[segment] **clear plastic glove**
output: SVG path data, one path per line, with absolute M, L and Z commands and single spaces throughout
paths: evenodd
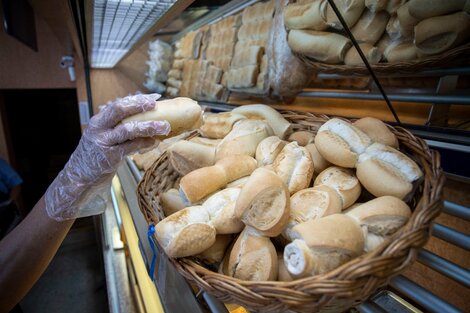
M 124 118 L 141 112 L 150 110 L 154 108 L 160 95 L 155 94 L 125 97 L 107 105 L 96 115 L 92 117 L 76 149 L 63 169 L 49 187 L 45 195 L 46 210 L 49 216 L 57 221 L 61 221 L 87 215 L 79 214 L 93 198 L 96 203 L 96 196 L 105 194 L 110 185 L 111 180 L 124 157 L 141 149 L 148 148 L 155 144 L 155 135 L 168 135 L 170 131 L 170 124 L 166 121 L 131 122 L 119 124 Z

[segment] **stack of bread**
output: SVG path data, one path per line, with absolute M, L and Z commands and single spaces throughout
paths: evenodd
M 164 83 L 168 78 L 168 72 L 171 66 L 173 55 L 172 47 L 169 44 L 157 39 L 157 40 L 149 42 L 148 55 L 149 57 L 147 62 L 146 62 L 149 68 L 146 74 L 146 80 L 143 85 L 150 91 L 162 94 L 166 89 Z
M 363 118 L 354 123 L 334 118 L 320 126 L 317 133 L 306 131 L 292 132 L 292 125 L 277 111 L 266 105 L 249 105 L 239 107 L 230 112 L 206 114 L 199 130 L 200 137 L 180 141 L 168 148 L 168 157 L 175 170 L 182 175 L 178 187 L 158 195 L 158 201 L 166 217 L 156 225 L 156 238 L 168 255 L 174 258 L 190 256 L 217 267 L 219 272 L 239 279 L 259 281 L 274 280 L 289 280 L 325 273 L 382 244 L 409 220 L 412 212 L 406 203 L 421 180 L 422 172 L 412 159 L 398 150 L 398 140 L 386 124 L 374 118 Z
M 398 62 L 415 60 L 441 53 L 470 41 L 470 2 L 465 0 L 441 1 L 414 0 L 334 0 L 344 19 L 368 60 L 372 64 L 383 62 Z M 293 51 L 324 63 L 354 65 L 362 65 L 363 63 L 357 51 L 352 45 L 348 37 L 341 31 L 342 27 L 327 0 L 304 0 L 290 3 L 285 11 L 284 17 L 286 27 L 289 31 L 288 39 L 289 45 Z

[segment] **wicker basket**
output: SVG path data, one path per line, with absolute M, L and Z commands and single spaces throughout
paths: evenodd
M 206 268 L 195 258 L 170 259 L 177 270 L 186 278 L 225 303 L 237 303 L 251 311 L 274 312 L 285 312 L 289 310 L 304 312 L 341 312 L 365 300 L 380 287 L 386 285 L 390 278 L 400 273 L 415 260 L 417 251 L 426 243 L 429 237 L 431 224 L 440 212 L 442 187 L 444 180 L 443 172 L 440 166 L 440 156 L 436 151 L 430 150 L 426 143 L 401 127 L 390 127 L 399 139 L 401 150 L 410 155 L 420 166 L 424 174 L 424 179 L 408 204 L 414 210 L 409 222 L 394 235 L 387 244 L 382 245 L 373 251 L 355 259 L 328 273 L 289 282 L 261 282 L 243 281 L 214 272 Z M 157 198 L 158 194 L 176 186 L 180 177 L 172 167 L 165 152 L 145 174 L 138 187 L 139 205 L 148 223 L 156 224 L 164 217 Z M 295 129 L 309 130 L 315 133 L 321 124 L 328 120 L 327 116 L 288 111 L 283 111 L 283 116 L 293 124 Z

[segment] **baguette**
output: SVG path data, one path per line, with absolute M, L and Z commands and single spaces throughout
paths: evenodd
M 341 205 L 343 210 L 346 209 L 356 202 L 359 197 L 361 193 L 361 186 L 356 176 L 352 170 L 333 166 L 328 168 L 319 174 L 316 178 L 314 182 L 314 186 L 326 185 L 334 189 L 339 195 L 341 199 Z
M 385 123 L 378 119 L 370 117 L 366 117 L 358 120 L 353 123 L 354 127 L 355 126 L 368 135 L 372 140 L 374 142 L 380 143 L 394 148 L 398 148 L 398 139 L 387 126 Z
M 286 7 L 284 13 L 284 22 L 287 29 L 299 29 L 324 30 L 328 28 L 328 24 L 326 22 L 326 11 L 328 3 L 326 0 L 320 0 L 305 4 L 291 4 Z
M 358 42 L 362 42 L 369 43 L 373 45 L 378 41 L 384 32 L 386 28 L 387 24 L 389 20 L 389 15 L 384 11 L 374 13 L 368 10 L 364 10 L 364 12 L 360 18 L 351 30 L 354 36 Z

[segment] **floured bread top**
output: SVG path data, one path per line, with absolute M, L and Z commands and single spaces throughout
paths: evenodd
M 319 128 L 318 132 L 326 131 L 328 130 L 335 134 L 341 138 L 349 144 L 351 150 L 356 153 L 359 154 L 363 153 L 372 142 L 370 138 L 363 132 L 353 125 L 345 121 L 335 118 L 333 118 L 325 123 Z
M 322 184 L 326 185 L 332 188 L 340 191 L 343 190 L 348 190 L 353 188 L 357 186 L 359 182 L 352 170 L 334 166 L 331 166 L 319 174 L 315 180 L 314 185 L 316 186 Z

